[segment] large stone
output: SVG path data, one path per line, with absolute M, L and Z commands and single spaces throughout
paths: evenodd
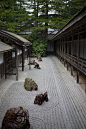
M 36 104 L 41 105 L 45 100 L 47 103 L 48 99 L 48 96 L 46 91 L 44 94 L 37 94 L 36 98 L 35 96 L 34 104 Z
M 42 61 L 41 54 L 39 53 L 38 52 L 37 57 L 38 61 Z
M 26 90 L 30 91 L 35 90 L 35 92 L 38 88 L 37 84 L 31 79 L 30 78 L 26 78 L 25 81 L 24 86 Z
M 30 127 L 29 118 L 29 114 L 28 110 L 21 108 L 23 107 L 19 107 L 17 108 L 12 108 L 8 109 L 6 113 L 2 122 L 2 129 L 29 129 Z

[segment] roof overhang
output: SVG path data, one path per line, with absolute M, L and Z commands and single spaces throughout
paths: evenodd
M 80 22 L 82 19 L 86 19 L 86 5 L 82 10 L 75 15 L 64 27 L 51 38 L 52 42 L 53 41 L 57 39 L 62 35 L 69 29 L 71 28 L 71 30 L 74 28 L 72 28 L 75 24 L 79 23 L 80 26 Z M 85 20 L 84 21 L 85 23 Z
M 8 31 L 2 30 L 0 31 L 0 35 L 9 39 L 13 41 L 17 44 L 21 46 L 30 46 L 31 44 L 31 42 L 20 36 L 14 33 Z

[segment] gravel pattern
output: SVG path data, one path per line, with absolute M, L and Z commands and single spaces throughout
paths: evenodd
M 29 118 L 31 126 L 30 129 L 86 129 L 86 96 L 79 84 L 77 84 L 73 77 L 70 74 L 57 58 L 58 57 L 53 56 L 49 56 L 45 58 L 42 58 L 43 61 L 39 62 L 35 59 L 39 64 L 41 68 L 42 69 L 35 69 L 34 66 L 31 66 L 31 70 L 29 70 L 28 61 L 27 59 L 25 62 L 25 69 L 22 73 L 21 68 L 19 68 L 19 81 L 15 81 L 15 76 L 11 76 L 2 83 L 1 82 L 0 89 L 0 127 L 4 116 L 7 109 L 14 107 L 22 106 L 23 108 L 28 109 L 29 113 Z M 25 78 L 31 78 L 36 82 L 38 86 L 38 90 L 36 91 L 28 91 L 24 88 L 24 84 Z M 47 90 L 49 100 L 48 102 L 44 102 L 41 106 L 34 104 L 35 95 L 46 92 Z

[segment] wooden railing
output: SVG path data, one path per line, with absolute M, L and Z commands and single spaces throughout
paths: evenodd
M 59 57 L 60 57 L 65 61 L 67 62 L 78 70 L 82 72 L 82 73 L 86 75 L 86 60 L 79 58 L 75 56 L 73 56 L 69 54 L 64 54 L 63 52 L 59 52 L 61 53 L 58 53 Z

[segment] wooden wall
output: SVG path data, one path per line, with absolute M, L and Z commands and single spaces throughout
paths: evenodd
M 5 79 L 5 63 L 3 62 L 1 63 L 0 64 L 0 81 L 3 79 Z M 15 61 L 15 57 L 12 57 L 12 66 L 8 66 L 7 64 L 8 67 L 6 69 L 7 71 L 12 68 L 15 68 L 15 64 L 16 66 Z M 18 65 L 22 63 L 22 54 L 21 54 L 19 55 L 18 56 Z M 27 58 L 27 51 L 25 51 L 25 58 Z M 7 53 L 6 52 L 6 54 L 7 54 Z M 3 55 L 4 57 L 4 54 Z M 6 62 L 6 59 L 5 60 Z M 8 60 L 8 59 L 7 58 L 7 60 Z M 10 67 L 10 68 L 9 69 L 9 67 Z

